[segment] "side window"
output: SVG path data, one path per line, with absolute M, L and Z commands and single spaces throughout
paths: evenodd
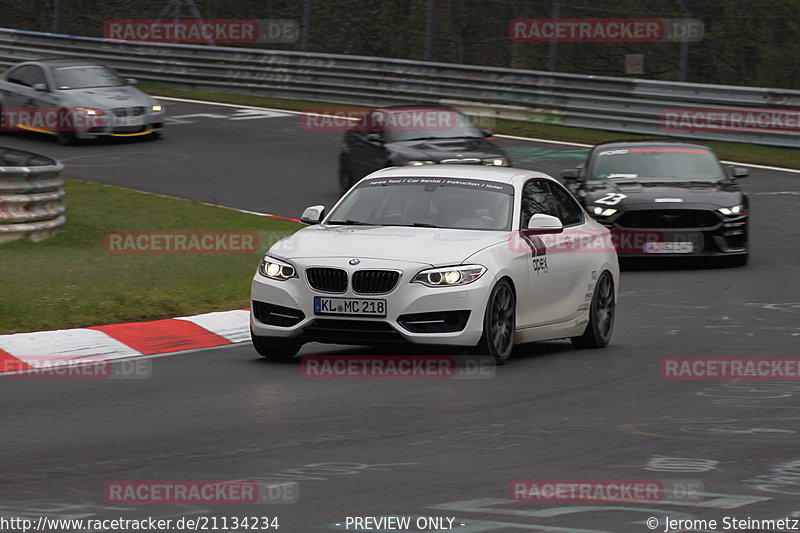
M 545 214 L 558 217 L 559 215 L 556 203 L 546 180 L 540 179 L 532 179 L 525 183 L 522 191 L 521 208 L 521 228 L 526 228 L 529 220 L 535 214 Z
M 46 83 L 46 79 L 44 73 L 40 67 L 32 65 L 27 65 L 14 70 L 9 76 L 9 81 L 15 83 L 31 87 L 38 83 Z
M 583 209 L 566 189 L 557 183 L 549 182 L 548 185 L 552 192 L 558 214 L 554 215 L 558 217 L 564 226 L 579 224 L 583 222 Z

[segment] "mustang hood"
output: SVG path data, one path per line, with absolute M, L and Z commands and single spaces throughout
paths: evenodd
M 407 141 L 395 142 L 387 144 L 390 149 L 411 159 L 430 159 L 438 162 L 444 159 L 484 158 L 491 157 L 507 157 L 504 151 L 493 143 L 482 138 L 447 139 L 448 138 L 421 141 Z
M 368 258 L 420 263 L 425 265 L 440 266 L 459 264 L 482 248 L 507 241 L 509 237 L 509 232 L 382 226 L 337 226 L 315 225 L 303 229 L 275 244 L 269 253 L 283 259 L 316 257 L 360 258 Z
M 735 205 L 742 202 L 743 195 L 740 188 L 736 183 L 727 181 L 709 182 L 665 182 L 631 182 L 613 183 L 605 181 L 592 182 L 588 183 L 587 203 L 591 204 L 611 194 L 624 195 L 622 199 L 615 197 L 611 201 L 620 200 L 615 204 L 600 202 L 610 205 L 635 205 L 640 208 L 645 204 L 661 207 L 675 208 L 683 204 L 693 204 L 710 205 L 724 207 Z

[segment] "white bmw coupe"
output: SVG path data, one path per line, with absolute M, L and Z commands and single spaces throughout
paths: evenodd
M 323 205 L 306 208 L 301 219 L 309 225 L 275 244 L 260 263 L 252 283 L 250 324 L 254 347 L 264 358 L 291 359 L 304 343 L 371 344 L 402 342 L 470 347 L 502 364 L 509 358 L 516 344 L 569 337 L 577 348 L 596 348 L 606 346 L 612 334 L 619 275 L 617 257 L 609 231 L 591 218 L 559 182 L 545 174 L 527 170 L 459 165 L 433 165 L 416 167 L 394 167 L 373 172 L 350 189 L 327 214 Z

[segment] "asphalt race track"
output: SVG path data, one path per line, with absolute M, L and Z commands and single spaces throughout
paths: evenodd
M 747 268 L 710 268 L 696 262 L 623 271 L 614 337 L 608 349 L 576 352 L 567 341 L 521 346 L 509 364 L 472 379 L 386 380 L 306 379 L 298 361 L 282 365 L 261 360 L 248 344 L 151 359 L 152 378 L 135 380 L 51 380 L 3 379 L 0 388 L 4 417 L 0 437 L 5 459 L 0 474 L 0 515 L 81 518 L 215 516 L 277 516 L 283 533 L 344 530 L 347 516 L 455 517 L 454 530 L 462 533 L 535 531 L 646 532 L 648 517 L 677 519 L 775 519 L 800 515 L 800 381 L 674 381 L 660 378 L 661 358 L 685 356 L 797 356 L 800 345 L 800 248 L 798 244 L 800 175 L 755 169 L 742 185 L 751 194 L 753 255 Z M 6 135 L 0 144 L 40 152 L 65 161 L 68 176 L 296 218 L 304 206 L 322 203 L 330 207 L 339 196 L 335 167 L 340 133 L 305 130 L 298 115 L 273 116 L 207 104 L 169 103 L 168 112 L 173 119 L 162 140 L 63 147 L 43 136 Z M 203 480 L 297 483 L 297 503 L 258 505 L 123 505 L 106 502 L 103 485 L 112 480 Z M 662 480 L 699 488 L 688 501 L 633 503 L 510 502 L 508 483 L 517 480 Z M 519 166 L 555 172 L 578 164 L 584 150 L 560 145 L 502 140 Z M 301 354 L 429 354 L 433 350 L 339 347 L 306 344 Z

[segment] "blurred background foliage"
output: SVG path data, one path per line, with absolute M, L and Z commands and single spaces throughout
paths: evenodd
M 515 18 L 548 18 L 558 11 L 561 18 L 700 18 L 705 24 L 705 39 L 689 45 L 686 80 L 690 82 L 787 88 L 800 88 L 800 0 L 233 0 L 193 0 L 205 19 L 294 19 L 304 26 L 307 19 L 307 50 L 311 52 L 363 55 L 423 60 L 426 55 L 426 20 L 432 11 L 433 35 L 430 57 L 433 61 L 539 70 L 548 70 L 549 43 L 514 43 L 508 39 L 508 21 Z M 56 28 L 60 33 L 100 37 L 108 19 L 156 19 L 167 5 L 169 0 L 0 0 L 0 26 L 49 32 Z M 555 70 L 561 72 L 625 77 L 625 54 L 644 54 L 644 72 L 636 77 L 673 81 L 679 79 L 680 43 L 558 43 Z M 304 50 L 303 40 L 290 44 L 245 45 L 290 50 Z

